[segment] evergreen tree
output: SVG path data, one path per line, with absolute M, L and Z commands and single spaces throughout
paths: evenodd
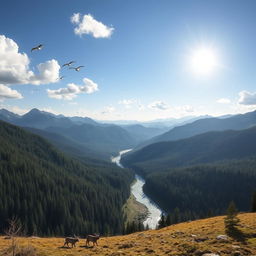
M 166 218 L 166 226 L 170 226 L 172 224 L 171 215 L 172 214 L 168 214 Z
M 229 235 L 234 235 L 238 231 L 237 227 L 239 222 L 240 222 L 239 218 L 237 216 L 238 212 L 234 202 L 232 201 L 229 205 L 229 206 L 227 210 L 227 215 L 224 220 L 225 228 L 226 233 Z
M 159 229 L 165 227 L 166 225 L 166 218 L 163 213 L 162 213 L 161 217 L 158 223 L 158 227 Z
M 255 191 L 252 196 L 252 201 L 251 210 L 252 212 L 256 212 L 256 191 Z

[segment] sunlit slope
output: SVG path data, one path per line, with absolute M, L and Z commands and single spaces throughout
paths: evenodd
M 241 222 L 239 229 L 243 232 L 243 236 L 238 240 L 230 238 L 226 240 L 218 240 L 216 236 L 225 234 L 223 217 L 217 217 L 174 225 L 158 230 L 142 232 L 124 236 L 106 237 L 102 237 L 98 242 L 98 246 L 87 248 L 85 245 L 85 239 L 81 239 L 75 248 L 70 249 L 62 247 L 64 242 L 64 238 L 20 238 L 16 241 L 22 246 L 31 246 L 36 248 L 36 255 L 45 256 L 83 256 L 87 255 L 108 256 L 136 255 L 140 256 L 153 255 L 188 256 L 197 255 L 201 256 L 205 253 L 214 253 L 221 256 L 240 255 L 256 255 L 256 213 L 239 214 Z M 2 251 L 10 245 L 11 241 L 0 237 L 0 246 Z

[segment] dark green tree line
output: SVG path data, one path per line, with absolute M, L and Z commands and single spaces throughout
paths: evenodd
M 8 225 L 7 220 L 15 216 L 23 224 L 24 230 L 27 234 L 48 235 L 71 235 L 76 234 L 85 235 L 92 232 L 97 232 L 102 234 L 109 233 L 114 234 L 122 232 L 123 228 L 122 212 L 121 210 L 122 206 L 128 197 L 130 192 L 130 186 L 133 176 L 128 170 L 116 168 L 111 165 L 92 165 L 81 163 L 66 156 L 57 150 L 50 144 L 38 136 L 26 132 L 20 128 L 1 122 L 0 123 L 0 230 L 2 234 Z

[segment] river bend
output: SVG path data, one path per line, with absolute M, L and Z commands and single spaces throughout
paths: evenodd
M 145 180 L 140 176 L 137 173 L 135 176 L 135 181 L 131 187 L 131 193 L 133 194 L 137 201 L 143 204 L 147 207 L 149 213 L 148 214 L 147 219 L 143 222 L 144 226 L 147 226 L 151 229 L 155 229 L 161 216 L 162 212 L 162 211 L 149 197 L 144 194 L 143 189 L 143 185 L 145 184 Z M 114 157 L 111 158 L 111 161 L 121 168 L 123 168 L 122 164 L 120 162 L 122 155 L 132 150 L 133 149 L 128 149 L 119 152 L 118 156 Z

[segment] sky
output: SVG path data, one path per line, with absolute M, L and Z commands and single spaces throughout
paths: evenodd
M 86 116 L 99 120 L 137 120 L 142 121 L 165 118 L 180 118 L 186 116 L 211 115 L 216 116 L 248 112 L 256 109 L 256 15 L 255 17 L 256 1 L 252 0 L 189 0 L 128 0 L 57 0 L 31 1 L 10 0 L 1 2 L 0 15 L 0 108 L 5 108 L 21 115 L 33 108 L 69 116 Z M 61 67 L 71 61 L 76 61 L 68 66 Z M 78 71 L 74 68 L 82 66 Z

